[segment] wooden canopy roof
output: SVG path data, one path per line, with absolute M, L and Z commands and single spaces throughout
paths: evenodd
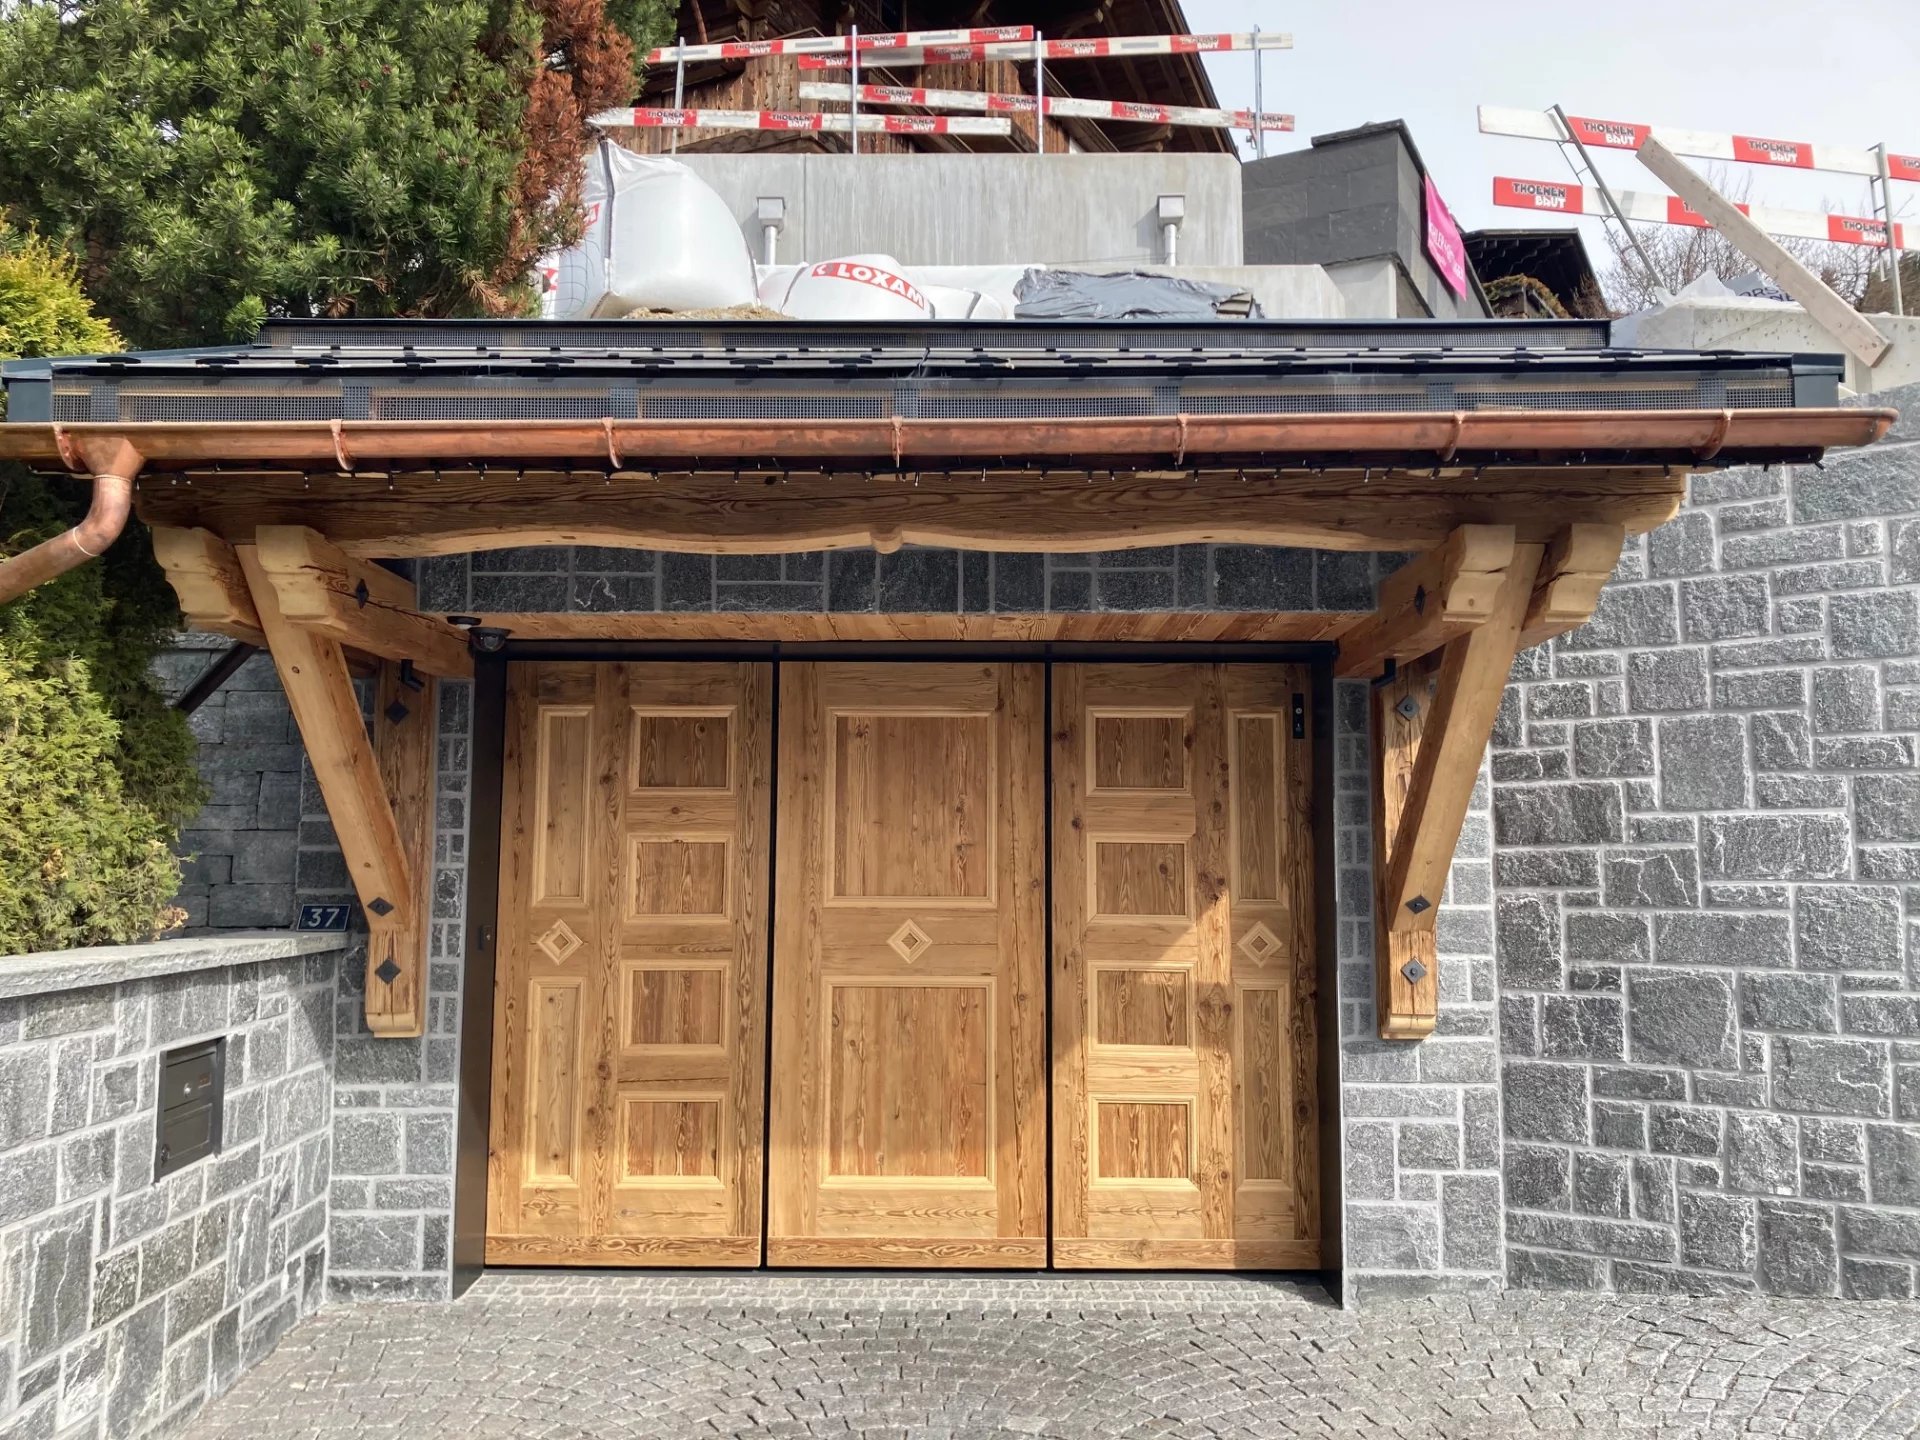
M 371 929 L 366 1004 L 376 1034 L 419 1034 L 430 908 L 431 678 L 474 673 L 460 619 L 421 612 L 413 585 L 372 560 L 495 547 L 577 543 L 736 553 L 920 543 L 1006 550 L 1088 551 L 1202 540 L 1420 552 L 1382 583 L 1375 610 L 1340 629 L 1335 673 L 1382 680 L 1373 689 L 1375 932 L 1380 1034 L 1414 1040 L 1435 1028 L 1439 990 L 1435 919 L 1482 757 L 1517 650 L 1586 622 L 1629 536 L 1676 513 L 1688 472 L 1717 465 L 1803 461 L 1883 435 L 1894 412 L 1838 406 L 1833 358 L 1614 351 L 1603 326 L 1562 323 L 1133 326 L 477 325 L 280 323 L 256 346 L 167 355 L 85 357 L 10 366 L 0 456 L 93 480 L 95 507 L 74 531 L 0 564 L 4 597 L 104 549 L 135 504 L 192 624 L 271 649 Z M 354 656 L 378 666 L 375 732 L 370 741 L 347 666 Z

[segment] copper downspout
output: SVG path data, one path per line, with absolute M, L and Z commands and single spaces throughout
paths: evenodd
M 93 495 L 87 514 L 72 528 L 0 563 L 0 605 L 103 554 L 120 537 L 131 512 L 134 479 L 141 468 L 141 455 L 123 439 L 82 441 L 76 446 L 63 427 L 55 426 L 53 436 L 57 449 L 72 471 L 93 474 Z

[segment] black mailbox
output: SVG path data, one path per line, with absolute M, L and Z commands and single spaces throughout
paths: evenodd
M 162 1055 L 157 1126 L 155 1180 L 220 1150 L 224 1087 L 225 1037 L 177 1048 Z

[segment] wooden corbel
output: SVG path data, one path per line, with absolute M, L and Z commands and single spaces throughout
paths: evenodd
M 1437 649 L 1487 620 L 1515 551 L 1515 530 L 1509 526 L 1465 525 L 1453 531 L 1445 543 L 1410 562 L 1381 582 L 1375 613 L 1341 637 L 1334 673 L 1341 678 L 1375 677 L 1390 665 L 1404 665 Z
M 1584 523 L 1572 525 L 1558 534 L 1547 548 L 1523 626 L 1520 649 L 1530 648 L 1586 623 L 1594 612 L 1602 589 L 1618 564 L 1625 538 L 1624 527 L 1612 524 Z
M 1385 1039 L 1418 1039 L 1432 1032 L 1437 1019 L 1438 969 L 1435 923 L 1452 860 L 1533 596 L 1544 547 L 1515 544 L 1483 618 L 1432 652 L 1400 664 L 1373 692 L 1375 924 L 1379 1034 Z
M 307 526 L 271 525 L 258 527 L 255 536 L 259 564 L 274 583 L 282 614 L 291 625 L 326 635 L 340 643 L 392 661 L 410 660 L 416 669 L 432 676 L 467 678 L 474 672 L 465 634 L 450 624 L 417 611 L 414 584 L 390 571 L 352 557 Z
M 282 584 L 298 596 L 305 578 L 282 579 L 266 567 L 253 544 L 233 547 L 266 641 L 297 724 L 369 928 L 365 1005 L 368 1025 L 377 1036 L 416 1036 L 423 1032 L 431 886 L 430 820 L 433 815 L 436 735 L 434 682 L 389 659 L 379 665 L 371 741 L 340 640 L 321 627 L 294 623 L 284 612 Z
M 223 635 L 261 648 L 267 644 L 255 605 L 232 545 L 206 529 L 153 526 L 150 531 L 154 553 L 175 592 L 186 624 L 190 629 Z

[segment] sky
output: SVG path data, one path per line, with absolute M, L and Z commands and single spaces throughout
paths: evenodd
M 1545 108 L 1557 102 L 1573 115 L 1865 148 L 1883 140 L 1893 152 L 1920 156 L 1920 0 L 1532 0 L 1183 0 L 1194 32 L 1262 30 L 1291 32 L 1294 49 L 1265 55 L 1265 108 L 1295 114 L 1296 133 L 1269 137 L 1268 152 L 1306 147 L 1311 136 L 1374 121 L 1404 119 L 1434 180 L 1464 228 L 1528 225 L 1528 212 L 1491 205 L 1493 176 L 1564 181 L 1573 177 L 1553 144 L 1478 134 L 1477 105 Z M 1864 178 L 1743 165 L 1728 167 L 1753 202 L 1788 208 L 1872 214 Z M 1208 56 L 1208 69 L 1224 106 L 1252 106 L 1252 55 Z M 1595 162 L 1614 189 L 1666 191 L 1628 152 L 1599 151 Z M 1920 184 L 1894 183 L 1895 206 L 1910 226 L 1920 219 Z M 1606 253 L 1597 222 L 1588 220 L 1590 253 Z

